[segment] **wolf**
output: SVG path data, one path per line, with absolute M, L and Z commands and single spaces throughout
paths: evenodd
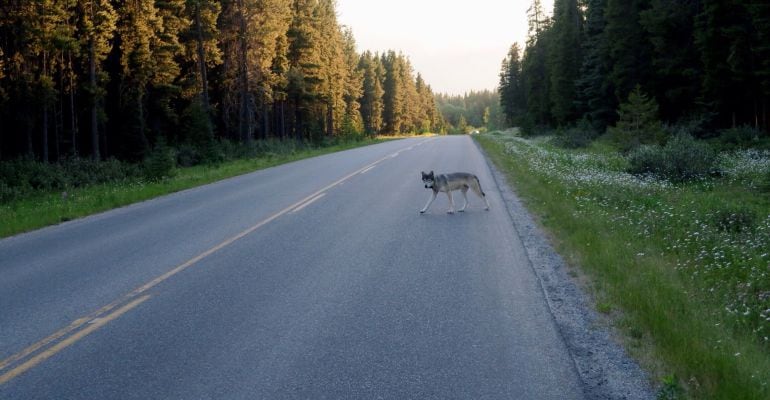
M 468 204 L 467 192 L 470 188 L 480 197 L 484 200 L 486 206 L 485 210 L 489 210 L 489 204 L 484 193 L 481 188 L 479 180 L 477 176 L 470 173 L 460 172 L 436 175 L 432 170 L 428 174 L 421 170 L 421 176 L 425 189 L 432 189 L 432 195 L 425 206 L 420 212 L 421 214 L 426 212 L 436 198 L 439 192 L 445 192 L 448 197 L 450 206 L 447 213 L 451 214 L 455 213 L 452 192 L 459 189 L 464 196 L 465 204 L 457 212 L 463 212 Z

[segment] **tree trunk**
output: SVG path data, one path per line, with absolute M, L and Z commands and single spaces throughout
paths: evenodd
M 49 160 L 48 143 L 48 98 L 47 87 L 43 91 L 42 105 L 43 109 L 42 132 L 42 159 L 46 164 Z M 42 70 L 42 77 L 47 77 L 47 56 L 46 51 L 43 51 Z
M 201 81 L 201 99 L 203 103 L 203 111 L 210 120 L 210 110 L 209 91 L 207 77 L 207 71 L 204 46 L 203 45 L 203 36 L 200 17 L 200 3 L 197 3 L 195 11 L 195 19 L 197 39 L 197 47 L 199 72 Z M 211 124 L 209 124 L 207 128 L 208 132 L 206 133 L 210 136 L 212 135 L 211 128 Z
M 242 141 L 250 142 L 252 138 L 251 135 L 252 131 L 250 114 L 249 99 L 249 86 L 247 56 L 246 29 L 246 22 L 243 9 L 243 0 L 238 0 L 240 23 L 239 52 L 239 85 L 240 101 L 239 124 L 239 133 Z
M 96 72 L 95 49 L 94 39 L 92 37 L 89 44 L 89 81 L 92 93 L 91 92 L 92 99 L 90 120 L 91 124 L 91 135 L 92 153 L 92 159 L 96 161 L 100 159 L 98 124 L 98 115 L 97 106 L 98 100 L 96 82 Z
M 71 50 L 68 54 L 70 86 L 70 94 L 69 98 L 70 102 L 70 126 L 71 130 L 72 150 L 73 157 L 77 157 L 77 134 L 78 128 L 76 119 L 74 94 L 75 90 L 74 77 L 74 73 L 72 65 L 72 55 Z

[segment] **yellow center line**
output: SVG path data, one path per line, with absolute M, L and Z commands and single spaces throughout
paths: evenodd
M 318 200 L 323 197 L 327 193 L 321 193 L 304 203 L 297 207 L 292 210 L 292 213 L 295 213 L 303 209 L 312 203 Z
M 30 359 L 19 366 L 0 376 L 0 384 L 3 384 L 48 358 L 54 354 L 102 326 L 144 301 L 149 295 L 136 299 L 147 291 L 203 259 L 240 239 L 289 212 L 320 198 L 329 189 L 340 184 L 388 159 L 394 156 L 388 155 L 343 177 L 261 221 L 255 225 L 229 238 L 161 275 L 142 285 L 125 295 L 91 313 L 84 317 L 77 319 L 68 325 L 45 338 L 29 346 L 20 352 L 10 356 L 0 362 L 0 372 L 5 369 L 37 352 L 41 349 L 77 330 L 90 321 L 96 321 L 85 328 Z M 105 317 L 101 317 L 125 302 L 131 302 Z M 419 143 L 418 145 L 436 139 L 430 138 Z
M 86 336 L 119 317 L 140 304 L 150 298 L 149 294 L 136 299 L 120 308 L 108 315 L 102 317 L 75 334 L 58 343 L 50 348 L 36 355 L 17 367 L 0 376 L 0 385 L 5 383 L 30 369 Z

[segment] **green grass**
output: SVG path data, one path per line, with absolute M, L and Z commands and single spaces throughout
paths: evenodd
M 722 178 L 677 185 L 649 178 L 641 179 L 624 173 L 624 158 L 599 143 L 585 150 L 564 150 L 551 147 L 546 141 L 517 139 L 510 132 L 481 136 L 477 139 L 500 169 L 504 171 L 529 208 L 551 234 L 559 251 L 586 276 L 600 312 L 610 315 L 625 336 L 629 350 L 651 371 L 661 388 L 660 398 L 683 396 L 696 399 L 770 399 L 770 349 L 767 338 L 770 334 L 770 256 L 770 199 L 753 185 L 759 173 L 723 174 Z
M 353 141 L 328 147 L 299 149 L 287 152 L 225 162 L 217 165 L 209 166 L 205 165 L 176 169 L 173 177 L 157 182 L 132 181 L 95 185 L 67 190 L 65 196 L 62 191 L 37 192 L 0 204 L 0 237 L 5 237 L 97 213 L 171 193 L 210 183 L 231 177 L 298 160 L 381 142 L 381 138 L 361 141 Z

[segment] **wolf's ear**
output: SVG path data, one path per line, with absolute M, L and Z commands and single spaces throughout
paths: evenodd
M 430 176 L 434 176 L 434 172 L 432 169 L 428 175 Z

